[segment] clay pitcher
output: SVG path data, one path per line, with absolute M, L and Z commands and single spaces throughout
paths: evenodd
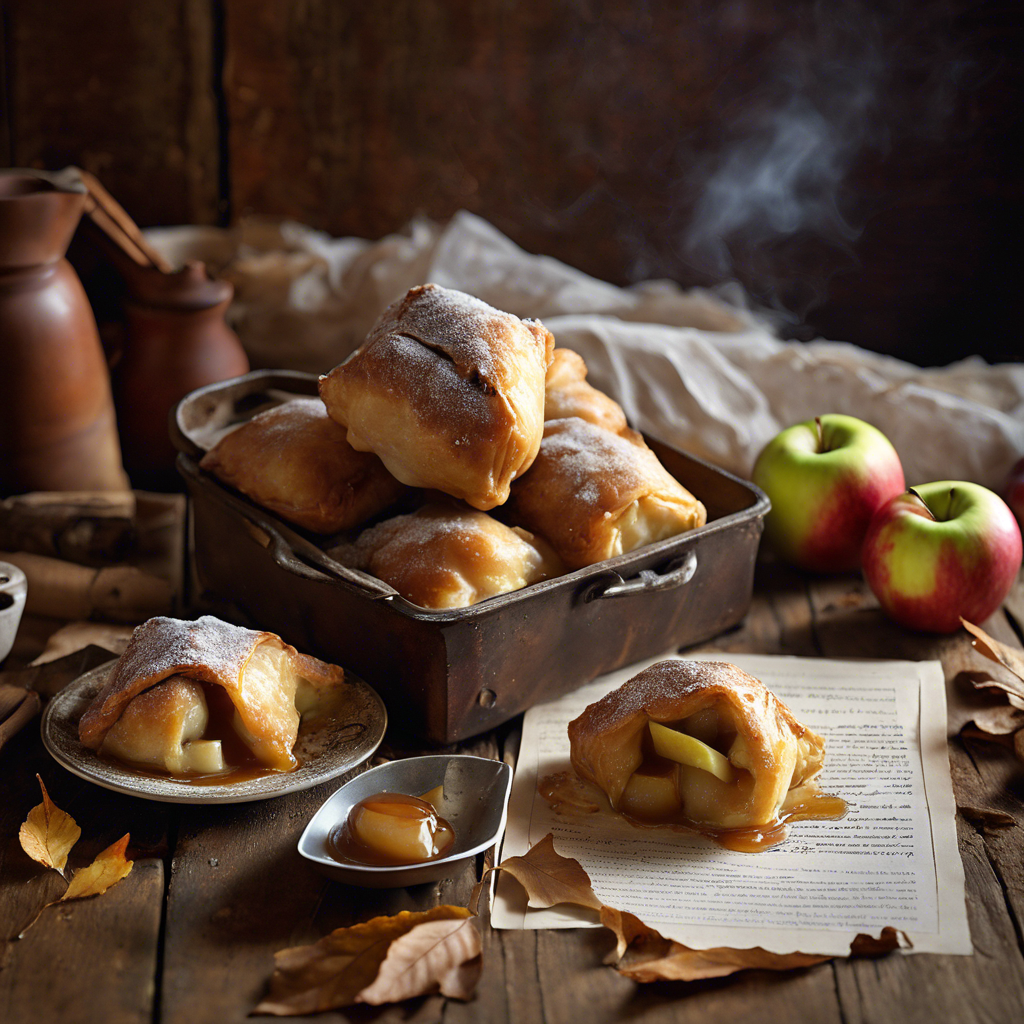
M 0 172 L 0 472 L 0 494 L 39 490 L 123 490 L 129 486 L 122 465 L 108 372 L 93 313 L 81 283 L 64 256 L 83 210 L 85 192 L 59 186 L 47 177 L 29 172 Z
M 176 451 L 170 439 L 168 419 L 179 400 L 196 388 L 244 374 L 249 370 L 249 361 L 236 334 L 225 323 L 225 313 L 233 295 L 233 287 L 228 281 L 211 278 L 202 262 L 191 261 L 174 273 L 130 263 L 122 258 L 116 262 L 127 283 L 129 294 L 125 304 L 127 327 L 123 358 L 115 370 L 115 392 L 126 466 L 137 485 L 156 490 L 171 490 L 181 486 L 174 467 Z

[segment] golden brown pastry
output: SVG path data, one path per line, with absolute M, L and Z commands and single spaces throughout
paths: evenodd
M 164 766 L 170 771 L 211 770 L 193 766 L 189 744 L 198 739 L 221 739 L 227 746 L 240 739 L 255 760 L 273 770 L 288 771 L 297 766 L 293 752 L 302 712 L 310 709 L 324 692 L 343 683 L 343 669 L 300 653 L 272 633 L 237 627 L 209 615 L 192 622 L 164 617 L 153 618 L 137 627 L 108 679 L 80 720 L 79 737 L 84 746 L 101 751 L 109 737 L 112 745 L 106 751 L 133 761 Z M 230 719 L 225 736 L 213 737 L 206 733 L 212 723 L 206 706 L 224 706 Z M 186 683 L 201 684 L 199 692 Z M 214 758 L 208 750 L 200 756 Z
M 406 490 L 373 454 L 354 450 L 345 438 L 345 430 L 328 416 L 322 401 L 317 398 L 297 398 L 260 413 L 225 436 L 203 458 L 200 465 L 259 504 L 295 524 L 318 533 L 330 533 L 357 526 L 390 505 Z
M 825 741 L 797 721 L 789 709 L 757 679 L 728 663 L 668 660 L 649 667 L 588 708 L 568 726 L 572 764 L 578 775 L 602 788 L 614 808 L 642 821 L 684 820 L 719 829 L 750 829 L 771 826 L 796 802 L 807 801 L 806 783 L 823 767 Z
M 547 421 L 540 450 L 529 472 L 517 481 L 512 491 L 512 515 L 517 521 L 546 538 L 569 568 L 580 568 L 703 525 L 706 521 L 706 508 L 667 472 L 639 434 L 627 428 L 620 434 L 614 434 L 577 417 Z
M 358 450 L 375 452 L 394 476 L 409 485 L 438 489 L 485 511 L 507 500 L 510 482 L 528 468 L 537 453 L 543 428 L 544 381 L 553 346 L 553 336 L 537 321 L 522 321 L 464 293 L 428 284 L 411 289 L 403 299 L 391 305 L 353 356 L 320 379 L 320 393 L 331 417 L 348 429 L 348 441 Z
M 355 543 L 357 565 L 386 582 L 412 603 L 432 609 L 465 607 L 498 594 L 518 590 L 526 585 L 558 575 L 565 570 L 545 541 L 520 528 L 510 528 L 484 512 L 444 503 L 431 503 L 413 513 L 392 518 L 363 531 Z
M 586 382 L 587 369 L 582 357 L 570 349 L 555 348 L 545 381 L 545 420 L 562 419 L 575 416 L 617 434 L 627 429 L 627 421 L 621 406 L 608 396 Z

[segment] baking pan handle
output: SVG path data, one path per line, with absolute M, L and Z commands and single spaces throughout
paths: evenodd
M 658 572 L 652 569 L 641 570 L 637 577 L 617 583 L 613 583 L 602 590 L 596 590 L 586 595 L 586 600 L 622 597 L 642 593 L 670 590 L 684 585 L 690 582 L 696 572 L 698 562 L 695 548 L 691 549 L 670 564 L 666 572 Z

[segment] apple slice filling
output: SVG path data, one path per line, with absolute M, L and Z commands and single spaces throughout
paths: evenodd
M 668 725 L 653 721 L 648 722 L 643 761 L 630 777 L 619 800 L 619 809 L 634 817 L 653 821 L 670 819 L 682 815 L 693 821 L 721 827 L 733 827 L 743 816 L 752 794 L 754 783 L 747 741 L 736 730 L 730 714 L 712 705 L 681 721 Z

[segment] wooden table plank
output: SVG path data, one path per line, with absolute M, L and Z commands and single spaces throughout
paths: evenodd
M 1017 1020 L 1024 1005 L 1024 959 L 999 873 L 1014 870 L 1009 861 L 1019 862 L 1020 837 L 1016 835 L 1016 855 L 1010 853 L 1014 841 L 990 840 L 958 815 L 958 832 L 966 876 L 967 904 L 975 956 L 965 957 L 930 955 L 892 956 L 876 961 L 836 961 L 834 967 L 844 1020 L 850 1024 L 897 1017 L 907 1024 L 931 1024 L 937 1019 L 964 1021 Z M 824 657 L 938 658 L 942 663 L 949 693 L 955 694 L 954 682 L 960 674 L 979 664 L 966 632 L 940 638 L 904 630 L 884 618 L 862 580 L 853 577 L 816 580 L 810 587 L 813 627 Z M 986 802 L 1008 776 L 990 771 L 987 780 L 969 770 L 970 762 L 958 739 L 949 744 L 957 802 Z M 985 623 L 985 628 L 1008 642 L 1018 642 L 1002 611 Z M 1020 765 L 1012 767 L 1011 754 L 1004 750 L 1006 772 L 1020 777 Z

